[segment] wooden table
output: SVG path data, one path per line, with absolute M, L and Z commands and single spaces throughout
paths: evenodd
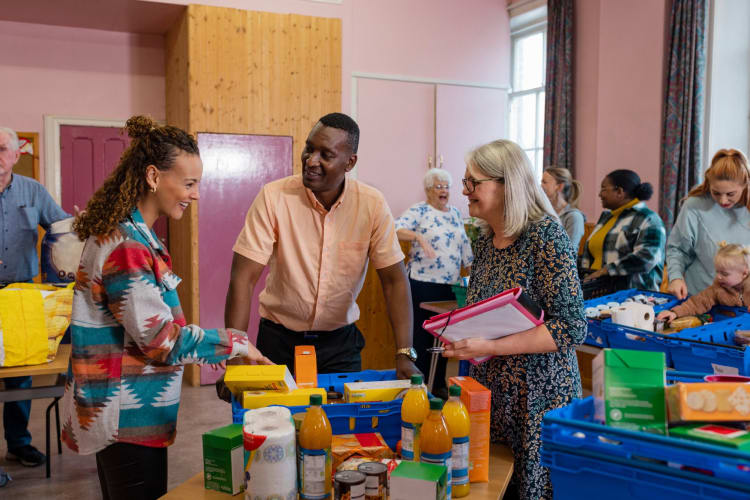
M 54 398 L 46 410 L 46 477 L 50 478 L 51 472 L 50 463 L 51 459 L 50 450 L 50 423 L 51 409 L 55 407 L 55 413 L 57 434 L 58 454 L 62 453 L 61 445 L 58 401 L 64 395 L 65 381 L 64 374 L 67 373 L 71 352 L 71 344 L 61 344 L 58 348 L 57 355 L 52 362 L 36 365 L 0 368 L 0 379 L 14 377 L 20 377 L 46 375 L 58 375 L 55 384 L 38 387 L 0 390 L 0 402 L 11 402 L 45 398 Z
M 465 498 L 471 500 L 497 500 L 502 499 L 512 475 L 513 469 L 513 457 L 509 449 L 505 445 L 493 444 L 491 448 L 490 467 L 490 481 L 486 483 L 472 483 L 470 494 Z M 162 499 L 169 500 L 180 500 L 184 499 L 199 500 L 225 500 L 232 498 L 229 494 L 205 489 L 204 485 L 203 472 L 195 475 L 185 482 L 168 492 Z M 244 492 L 233 497 L 239 499 Z

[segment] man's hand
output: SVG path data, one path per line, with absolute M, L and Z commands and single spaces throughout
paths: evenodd
M 396 360 L 396 364 L 397 378 L 402 379 L 409 379 L 412 374 L 421 374 L 421 372 L 411 360 L 407 357 L 403 355 L 397 355 Z
M 668 288 L 668 292 L 676 297 L 681 300 L 687 298 L 687 288 L 684 279 L 678 278 L 669 282 Z

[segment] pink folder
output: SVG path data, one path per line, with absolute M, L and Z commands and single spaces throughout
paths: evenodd
M 543 323 L 544 319 L 544 312 L 524 293 L 523 288 L 519 287 L 504 291 L 499 294 L 477 303 L 434 316 L 425 321 L 422 326 L 427 331 L 445 343 L 451 343 L 468 338 L 476 338 L 495 339 L 530 329 Z M 478 364 L 490 358 L 490 356 L 469 360 L 474 364 Z

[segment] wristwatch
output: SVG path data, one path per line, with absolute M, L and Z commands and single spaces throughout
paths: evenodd
M 406 348 L 402 348 L 397 350 L 396 352 L 396 356 L 401 355 L 403 355 L 410 359 L 412 362 L 416 362 L 417 358 L 417 354 L 416 350 L 412 347 L 408 347 Z

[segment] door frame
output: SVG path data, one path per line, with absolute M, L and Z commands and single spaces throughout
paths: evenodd
M 126 120 L 111 120 L 95 118 L 76 117 L 61 115 L 44 115 L 44 185 L 57 204 L 61 205 L 61 162 L 60 139 L 60 127 L 64 125 L 81 126 L 114 127 L 124 128 Z

